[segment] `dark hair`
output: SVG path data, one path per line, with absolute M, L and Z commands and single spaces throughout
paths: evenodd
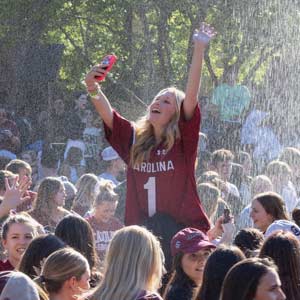
M 5 169 L 15 174 L 18 174 L 21 169 L 25 169 L 31 172 L 32 172 L 32 169 L 30 165 L 26 162 L 22 160 L 18 159 L 13 159 L 15 160 L 11 160 L 6 166 Z
M 292 218 L 297 225 L 300 226 L 300 208 L 295 208 L 292 212 Z
M 282 219 L 287 220 L 289 219 L 286 210 L 284 202 L 281 196 L 278 194 L 274 192 L 266 192 L 257 195 L 253 198 L 253 202 L 255 200 L 259 202 L 263 207 L 265 209 L 266 213 L 271 215 L 274 219 L 273 221 Z
M 257 229 L 253 228 L 244 228 L 239 231 L 235 237 L 233 244 L 240 248 L 242 250 L 246 257 L 252 257 L 255 250 L 259 250 L 263 244 L 264 238 L 263 234 Z
M 43 147 L 43 149 L 41 159 L 41 164 L 43 167 L 50 168 L 54 168 L 54 169 L 58 167 L 59 157 L 56 151 L 48 145 L 48 146 Z
M 85 256 L 88 261 L 91 271 L 94 270 L 98 261 L 98 257 L 95 248 L 95 241 L 92 228 L 88 222 L 83 218 L 78 215 L 68 215 L 61 220 L 58 224 L 55 230 L 55 235 L 57 236 L 68 245 L 70 246 L 79 252 L 84 256 Z
M 28 247 L 23 255 L 19 265 L 18 270 L 24 273 L 33 279 L 38 275 L 33 267 L 41 268 L 41 261 L 46 258 L 55 251 L 65 247 L 65 243 L 59 238 L 52 234 L 46 235 L 41 235 L 32 240 Z
M 266 239 L 264 243 L 260 252 L 260 257 L 268 257 L 274 260 L 278 268 L 278 272 L 282 283 L 282 290 L 286 295 L 287 299 L 292 300 L 296 300 L 300 299 L 300 245 L 298 240 L 292 233 L 288 232 L 279 231 L 274 233 Z
M 220 300 L 230 300 L 234 299 L 243 300 L 253 300 L 256 294 L 257 288 L 262 277 L 270 271 L 277 271 L 276 265 L 270 260 L 265 258 L 248 258 L 236 264 L 230 269 L 225 278 L 222 287 L 221 293 Z
M 241 260 L 245 259 L 243 252 L 239 248 L 232 246 L 231 247 L 221 246 L 212 253 L 209 257 L 207 261 L 204 269 L 203 280 L 199 294 L 197 298 L 203 300 L 218 300 L 220 295 L 222 284 L 227 273 L 231 267 Z

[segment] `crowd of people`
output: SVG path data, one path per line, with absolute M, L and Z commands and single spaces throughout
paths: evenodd
M 193 55 L 185 93 L 174 87 L 161 90 L 150 104 L 145 115 L 136 122 L 130 122 L 113 109 L 96 78 L 107 74 L 103 64 L 95 65 L 87 74 L 85 80 L 87 91 L 76 94 L 75 109 L 67 113 L 61 98 L 54 101 L 54 111 L 50 116 L 54 125 L 51 144 L 46 138 L 48 117 L 43 111 L 35 125 L 39 134 L 34 134 L 34 126 L 25 118 L 14 118 L 7 108 L 0 108 L 0 212 L 1 223 L 0 299 L 15 299 L 72 300 L 76 299 L 107 300 L 115 299 L 152 300 L 299 300 L 300 296 L 300 150 L 296 144 L 281 145 L 272 129 L 263 124 L 264 113 L 254 109 L 247 113 L 239 126 L 224 116 L 230 114 L 230 109 L 222 104 L 227 114 L 219 112 L 224 118 L 215 123 L 211 122 L 209 110 L 217 110 L 217 99 L 221 92 L 215 93 L 213 102 L 207 101 L 201 108 L 198 101 L 204 50 L 215 33 L 211 26 L 203 24 L 193 35 Z M 248 104 L 248 92 L 243 86 L 242 92 Z M 227 130 L 218 130 L 221 123 Z M 230 135 L 239 129 L 241 134 Z M 233 146 L 227 146 L 231 139 Z

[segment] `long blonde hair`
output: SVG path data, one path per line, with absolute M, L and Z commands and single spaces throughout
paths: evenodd
M 95 190 L 96 185 L 99 183 L 97 176 L 91 173 L 87 173 L 87 174 L 82 175 L 79 179 L 76 184 L 77 191 L 73 204 L 72 208 L 73 210 L 75 206 L 79 204 L 85 207 L 89 207 L 89 209 L 95 200 L 97 193 Z
M 116 232 L 109 245 L 108 251 L 105 260 L 104 276 L 101 284 L 91 296 L 90 300 L 109 300 L 113 299 L 124 300 L 134 300 L 142 290 L 147 290 L 151 292 L 155 292 L 159 286 L 163 268 L 162 259 L 162 253 L 159 242 L 155 236 L 149 231 L 142 227 L 134 225 L 122 228 Z
M 135 130 L 135 143 L 131 146 L 130 161 L 131 166 L 134 166 L 148 160 L 150 156 L 151 150 L 156 146 L 156 142 L 154 134 L 153 126 L 149 121 L 149 108 L 148 106 L 147 114 L 141 118 L 134 124 Z M 164 130 L 162 141 L 168 152 L 174 144 L 176 140 L 180 138 L 180 133 L 178 123 L 180 116 L 180 107 L 186 95 L 181 91 L 174 87 L 170 87 L 160 91 L 154 98 L 154 100 L 161 95 L 166 92 L 170 92 L 174 94 L 176 99 L 176 111 L 168 124 Z

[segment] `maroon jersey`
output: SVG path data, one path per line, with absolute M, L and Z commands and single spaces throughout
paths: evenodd
M 91 216 L 85 219 L 88 221 L 92 228 L 94 232 L 96 249 L 99 257 L 103 262 L 105 255 L 108 246 L 115 232 L 116 231 L 120 229 L 125 226 L 117 219 L 118 218 L 113 217 L 106 223 L 97 220 L 94 216 Z
M 4 271 L 8 271 L 16 269 L 11 265 L 12 264 L 8 261 L 10 260 L 6 260 L 4 261 L 0 260 L 0 272 Z
M 191 120 L 185 121 L 182 108 L 179 123 L 181 138 L 177 140 L 171 149 L 167 152 L 162 143 L 153 149 L 150 155 L 149 161 L 145 162 L 133 167 L 129 165 L 130 150 L 134 137 L 134 130 L 132 124 L 114 111 L 113 116 L 113 131 L 105 126 L 106 137 L 112 146 L 120 156 L 128 164 L 127 177 L 127 188 L 125 218 L 125 225 L 140 224 L 149 217 L 153 216 L 156 212 L 170 214 L 177 222 L 187 226 L 194 227 L 206 232 L 210 227 L 208 218 L 204 212 L 197 193 L 195 177 L 195 164 L 199 134 L 200 124 L 200 110 L 198 105 Z

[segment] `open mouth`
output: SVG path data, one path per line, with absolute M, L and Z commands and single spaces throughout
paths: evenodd
M 25 252 L 26 248 L 17 248 L 16 250 L 18 254 L 23 254 Z
M 156 114 L 160 114 L 161 112 L 157 109 L 154 108 L 154 110 L 153 108 L 151 112 Z

